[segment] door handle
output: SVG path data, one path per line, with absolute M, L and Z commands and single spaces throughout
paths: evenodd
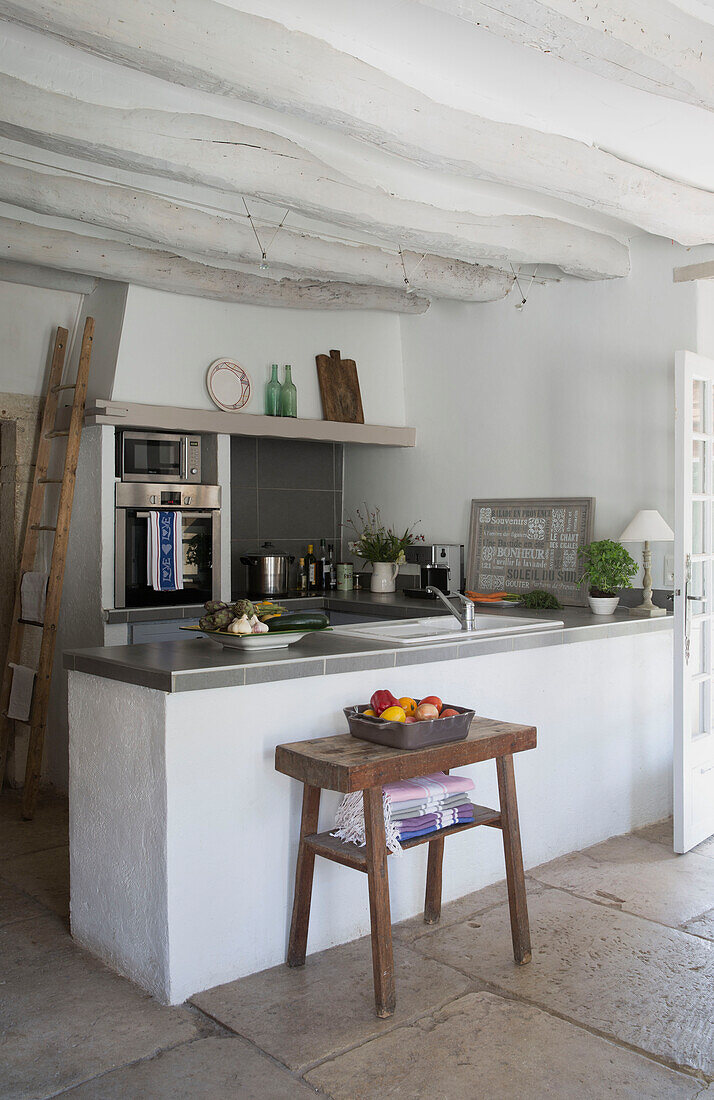
M 208 519 L 215 518 L 218 512 L 212 512 L 198 511 L 182 509 L 182 514 L 186 517 L 189 522 L 195 519 Z M 136 511 L 136 519 L 148 519 L 151 513 L 147 511 Z M 171 511 L 176 511 L 180 510 L 169 507 L 164 510 Z
M 689 587 L 691 580 L 691 556 L 688 554 L 685 561 L 684 586 L 684 655 L 685 665 L 688 665 L 690 658 L 691 641 L 690 640 L 690 613 L 689 604 L 690 600 L 689 591 Z

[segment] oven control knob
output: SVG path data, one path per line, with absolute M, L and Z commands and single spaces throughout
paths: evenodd
M 190 473 L 193 476 L 197 475 L 199 471 L 198 472 L 198 468 L 193 467 L 195 468 L 191 468 Z
M 190 495 L 186 495 L 183 499 L 184 499 L 184 504 L 189 505 L 191 504 L 191 499 L 192 499 Z

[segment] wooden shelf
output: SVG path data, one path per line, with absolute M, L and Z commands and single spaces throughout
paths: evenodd
M 408 427 L 342 423 L 324 420 L 274 417 L 255 414 L 225 412 L 218 409 L 192 409 L 168 406 L 158 406 L 98 399 L 87 406 L 85 422 L 89 425 L 106 424 L 130 428 L 209 433 L 316 441 L 365 444 L 400 447 L 414 447 L 416 442 L 416 429 Z
M 306 844 L 318 855 L 366 873 L 366 850 L 353 843 L 344 841 L 326 832 L 305 837 Z M 481 806 L 474 805 L 474 820 L 454 825 L 401 842 L 402 848 L 406 850 L 419 845 L 476 827 L 484 825 L 498 828 L 502 827 L 500 811 Z

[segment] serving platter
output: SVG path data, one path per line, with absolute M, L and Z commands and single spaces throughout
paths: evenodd
M 505 600 L 507 599 L 494 600 L 478 599 L 472 598 L 472 603 L 485 607 L 489 606 L 504 607 L 517 607 L 522 605 L 522 600 Z
M 204 634 L 209 640 L 226 648 L 244 650 L 285 648 L 297 642 L 307 634 L 323 632 L 330 627 L 309 628 L 293 631 L 272 632 L 257 634 L 233 634 L 228 632 L 203 630 L 197 625 L 185 625 L 179 629 Z

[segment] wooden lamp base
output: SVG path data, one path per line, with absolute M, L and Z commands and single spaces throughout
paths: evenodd
M 643 590 L 643 600 L 642 604 L 636 607 L 630 608 L 629 615 L 636 617 L 654 617 L 667 615 L 666 609 L 653 605 L 652 598 L 651 553 L 648 542 L 644 543 L 643 563 L 644 567 Z

